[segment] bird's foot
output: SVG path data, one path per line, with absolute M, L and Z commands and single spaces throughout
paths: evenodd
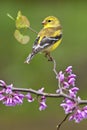
M 49 61 L 53 61 L 53 57 L 49 55 L 51 54 L 50 53 L 46 53 L 45 56 L 48 60 Z

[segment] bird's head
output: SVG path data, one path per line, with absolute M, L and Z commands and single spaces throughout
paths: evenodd
M 60 22 L 59 21 L 56 17 L 52 16 L 49 16 L 45 18 L 42 22 L 42 23 L 44 27 L 45 28 L 52 27 L 56 27 L 60 26 Z

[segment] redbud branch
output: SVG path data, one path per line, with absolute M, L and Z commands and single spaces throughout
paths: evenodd
M 50 93 L 40 92 L 37 90 L 36 90 L 29 88 L 30 89 L 24 88 L 17 88 L 13 87 L 12 90 L 15 91 L 25 92 L 29 92 L 38 96 L 52 97 L 56 98 L 61 97 L 68 98 L 72 100 L 71 97 L 66 94 L 62 93 L 57 93 L 59 94 L 54 93 Z
M 67 94 L 62 91 L 61 85 L 59 80 L 58 79 L 58 74 L 56 68 L 56 62 L 54 58 L 53 60 L 53 70 L 57 78 L 58 83 L 58 87 L 59 91 L 58 93 L 50 93 L 40 92 L 39 90 L 35 90 L 30 88 L 18 88 L 12 87 L 12 91 L 26 92 L 29 93 L 27 92 L 34 94 L 38 96 L 42 96 L 56 98 L 67 98 L 77 103 L 78 104 L 82 104 L 80 105 L 87 104 L 87 100 L 83 100 L 75 98 L 73 98 Z M 2 87 L 1 85 L 0 87 Z M 5 85 L 5 87 L 6 87 L 6 86 Z
M 30 89 L 26 88 L 17 88 L 13 87 L 12 90 L 15 91 L 24 92 L 28 92 L 34 94 L 38 96 L 42 96 L 56 98 L 67 98 L 75 102 L 77 102 L 77 104 L 83 105 L 87 104 L 87 100 L 79 100 L 71 98 L 70 96 L 62 92 L 58 93 L 50 93 L 40 92 L 37 90 L 36 90 L 29 88 Z
M 59 93 L 49 93 L 41 92 L 38 90 L 36 90 L 29 88 L 30 89 L 26 88 L 20 88 L 12 87 L 12 91 L 23 92 L 30 93 L 34 94 L 38 96 L 42 96 L 49 97 L 58 98 L 62 97 L 63 98 L 67 98 L 74 101 L 74 99 L 73 99 L 68 95 L 62 92 L 62 91 Z M 6 88 L 6 86 L 0 86 L 2 88 Z
M 42 96 L 56 98 L 67 98 L 73 101 L 76 101 L 68 95 L 62 92 L 58 93 L 50 93 L 40 92 L 37 90 L 36 90 L 29 88 L 30 89 L 24 88 L 17 88 L 13 87 L 12 90 L 14 91 L 27 92 L 34 94 L 38 96 Z M 80 102 L 81 102 L 81 101 L 80 100 Z
M 81 100 L 79 101 L 78 99 L 78 104 L 83 105 L 87 104 L 87 100 Z
M 87 104 L 87 100 L 83 100 L 75 99 L 71 98 L 68 94 L 65 94 L 65 93 L 61 91 L 60 93 L 50 93 L 40 92 L 37 90 L 36 90 L 29 88 L 30 89 L 26 88 L 18 88 L 12 87 L 12 91 L 26 92 L 29 93 L 27 92 L 34 94 L 38 96 L 43 96 L 53 98 L 67 98 L 75 102 L 77 102 L 77 104 L 83 105 Z M 0 87 L 2 87 L 1 85 Z

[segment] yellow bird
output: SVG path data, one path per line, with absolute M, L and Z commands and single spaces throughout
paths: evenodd
M 43 25 L 43 27 L 41 31 L 39 32 L 37 37 L 32 48 L 32 51 L 26 59 L 25 63 L 30 63 L 30 62 L 35 55 L 40 52 L 46 53 L 45 54 L 45 55 L 48 59 L 48 60 L 52 61 L 52 57 L 50 56 L 50 52 L 56 49 L 61 42 L 62 38 L 62 28 L 59 21 L 56 17 L 52 16 L 49 16 L 45 18 L 42 23 Z

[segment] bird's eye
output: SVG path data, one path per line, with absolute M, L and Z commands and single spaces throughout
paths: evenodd
M 51 22 L 51 20 L 48 20 L 48 22 Z

